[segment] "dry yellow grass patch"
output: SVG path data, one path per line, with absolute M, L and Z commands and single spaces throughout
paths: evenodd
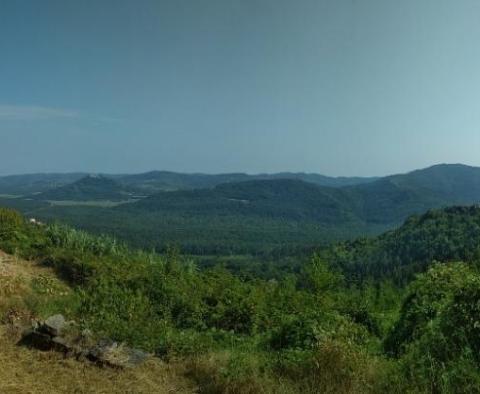
M 184 378 L 180 375 L 181 371 L 178 367 L 165 364 L 157 360 L 150 360 L 140 367 L 129 370 L 116 370 L 108 368 L 101 368 L 87 362 L 82 362 L 71 359 L 66 359 L 60 354 L 53 352 L 42 352 L 15 345 L 6 333 L 5 327 L 0 327 L 0 394 L 21 394 L 98 393 L 195 393 L 194 387 Z
M 58 281 L 52 269 L 38 265 L 37 263 L 26 261 L 0 251 L 0 296 L 3 298 L 14 296 L 24 296 L 30 289 L 30 285 L 33 279 L 40 277 L 50 278 L 58 282 Z
M 31 317 L 30 313 L 25 307 L 25 301 L 32 293 L 32 288 L 35 283 L 40 284 L 52 285 L 57 292 L 62 291 L 65 295 L 69 293 L 69 288 L 59 280 L 52 269 L 42 266 L 35 262 L 26 261 L 19 258 L 0 251 L 0 323 L 13 317 L 12 323 L 22 320 L 29 321 Z M 49 286 L 44 286 L 47 290 Z
M 9 255 L 0 250 L 0 275 L 23 276 L 29 278 L 42 274 L 46 274 L 54 276 L 53 270 L 38 265 L 38 264 L 28 261 L 23 260 L 15 256 Z

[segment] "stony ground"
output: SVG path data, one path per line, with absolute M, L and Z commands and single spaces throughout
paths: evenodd
M 0 324 L 0 394 L 11 394 L 104 393 L 196 393 L 195 387 L 185 377 L 181 366 L 168 365 L 158 360 L 151 360 L 138 368 L 126 370 L 116 370 L 109 368 L 102 368 L 87 362 L 81 362 L 74 359 L 68 359 L 56 352 L 42 352 L 17 345 L 17 338 L 12 331 L 11 326 L 2 315 L 3 324 Z M 19 260 L 0 251 L 0 306 L 15 297 L 21 297 L 24 292 L 28 292 L 28 288 L 32 279 L 38 277 L 49 277 L 54 278 L 54 273 L 33 263 Z

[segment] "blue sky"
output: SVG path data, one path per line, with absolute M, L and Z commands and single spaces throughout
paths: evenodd
M 445 162 L 460 162 L 480 166 L 480 23 L 480 3 L 476 0 L 175 0 L 24 0 L 0 2 L 0 174 L 53 171 L 136 172 L 157 169 L 212 173 L 238 171 L 247 172 L 305 171 L 336 175 L 383 175 Z

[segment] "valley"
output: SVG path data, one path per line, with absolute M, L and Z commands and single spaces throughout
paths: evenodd
M 163 251 L 169 245 L 177 245 L 183 252 L 195 255 L 222 254 L 226 255 L 237 254 L 264 255 L 282 250 L 286 255 L 298 253 L 302 248 L 308 253 L 314 248 L 336 241 L 377 234 L 398 227 L 410 215 L 423 213 L 430 209 L 454 205 L 468 205 L 480 202 L 480 169 L 461 165 L 438 165 L 409 173 L 381 178 L 333 178 L 312 174 L 294 174 L 288 173 L 250 176 L 243 174 L 212 175 L 159 172 L 125 176 L 119 175 L 84 176 L 73 174 L 27 176 L 29 192 L 13 198 L 0 197 L 0 203 L 47 222 L 60 221 L 99 234 L 105 233 L 127 242 L 132 246 Z M 19 177 L 0 178 L 0 193 L 25 191 L 26 187 L 18 187 Z M 61 186 L 45 189 L 47 183 L 64 182 Z
M 96 236 L 64 225 L 31 223 L 14 210 L 0 208 L 0 249 L 8 253 L 0 252 L 0 359 L 3 364 L 1 390 L 36 393 L 101 392 L 112 378 L 114 392 L 166 392 L 301 393 L 340 392 L 344 393 L 427 392 L 434 386 L 434 392 L 476 392 L 479 383 L 477 352 L 480 348 L 476 323 L 480 284 L 480 208 L 476 206 L 454 206 L 409 217 L 401 227 L 378 236 L 332 243 L 307 256 L 271 256 L 271 264 L 258 264 L 242 256 L 233 256 L 228 267 L 220 253 L 202 257 L 211 260 L 200 269 L 193 258 L 170 246 L 163 253 L 129 248 L 126 244 L 104 235 Z M 59 350 L 46 352 L 18 341 L 32 319 L 43 319 L 56 314 L 64 315 L 97 338 L 113 338 L 120 343 L 147 351 L 153 358 L 137 368 L 114 370 L 96 365 L 87 360 L 77 360 Z

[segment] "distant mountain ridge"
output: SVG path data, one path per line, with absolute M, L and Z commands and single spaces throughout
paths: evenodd
M 119 177 L 118 182 L 144 190 L 186 190 L 207 188 L 211 188 L 224 183 L 233 183 L 256 180 L 293 179 L 301 180 L 323 186 L 338 187 L 371 182 L 379 178 L 371 177 L 331 177 L 318 174 L 308 173 L 296 173 L 286 172 L 270 174 L 257 174 L 253 175 L 242 173 L 230 173 L 213 175 L 207 174 L 187 174 L 164 171 L 154 171 L 148 173 Z
M 213 178 L 196 175 L 194 185 L 188 174 L 143 174 L 135 176 L 100 177 L 91 185 L 93 178 L 83 178 L 71 184 L 35 195 L 33 199 L 17 198 L 0 198 L 1 205 L 12 206 L 44 221 L 59 220 L 99 233 L 107 232 L 141 247 L 160 249 L 169 244 L 178 244 L 183 250 L 193 253 L 249 253 L 281 247 L 285 249 L 308 245 L 312 247 L 336 240 L 375 234 L 397 227 L 413 214 L 421 214 L 429 210 L 455 205 L 462 206 L 480 203 L 480 168 L 458 165 L 439 165 L 405 174 L 394 175 L 358 184 L 334 187 L 320 185 L 300 179 L 275 178 L 271 179 L 245 179 L 243 174 L 227 174 Z M 73 200 L 108 200 L 125 202 L 114 207 L 101 204 L 97 206 L 58 206 L 63 204 L 53 204 L 49 201 Z M 158 184 L 145 193 L 146 186 L 153 179 L 163 179 L 170 186 L 177 182 L 176 187 L 196 187 L 182 190 L 154 192 Z M 132 195 L 139 197 L 132 202 Z M 214 185 L 220 179 L 225 182 Z
M 227 214 L 234 213 L 250 216 L 265 216 L 325 223 L 345 223 L 347 218 L 353 222 L 371 223 L 385 225 L 398 224 L 412 214 L 424 212 L 429 209 L 450 205 L 464 205 L 480 203 L 480 169 L 461 165 L 438 165 L 406 174 L 389 176 L 370 182 L 340 187 L 322 186 L 299 179 L 265 179 L 221 184 L 209 189 L 157 193 L 139 202 L 121 207 L 122 210 L 156 210 L 183 211 L 192 214 Z
M 104 176 L 88 175 L 72 183 L 67 184 L 57 188 L 48 190 L 44 192 L 32 196 L 34 199 L 46 201 L 119 201 L 127 200 L 133 196 L 133 192 L 124 187 L 112 179 Z
M 42 192 L 75 182 L 88 174 L 84 173 L 46 173 L 42 174 L 37 174 L 13 175 L 0 177 L 0 194 L 25 195 Z
M 103 177 L 113 179 L 119 184 L 127 188 L 132 188 L 147 195 L 162 191 L 190 190 L 194 189 L 211 188 L 223 183 L 233 183 L 251 180 L 282 179 L 298 179 L 324 186 L 339 187 L 371 182 L 379 178 L 371 177 L 330 177 L 318 174 L 300 173 L 291 173 L 287 172 L 272 174 L 263 174 L 251 175 L 243 173 L 211 174 L 191 173 L 193 174 L 164 171 L 152 171 L 144 173 L 127 175 L 123 174 L 98 174 Z M 84 173 L 53 174 L 38 174 L 16 175 L 0 177 L 0 194 L 25 195 L 43 192 L 73 183 L 90 174 Z

